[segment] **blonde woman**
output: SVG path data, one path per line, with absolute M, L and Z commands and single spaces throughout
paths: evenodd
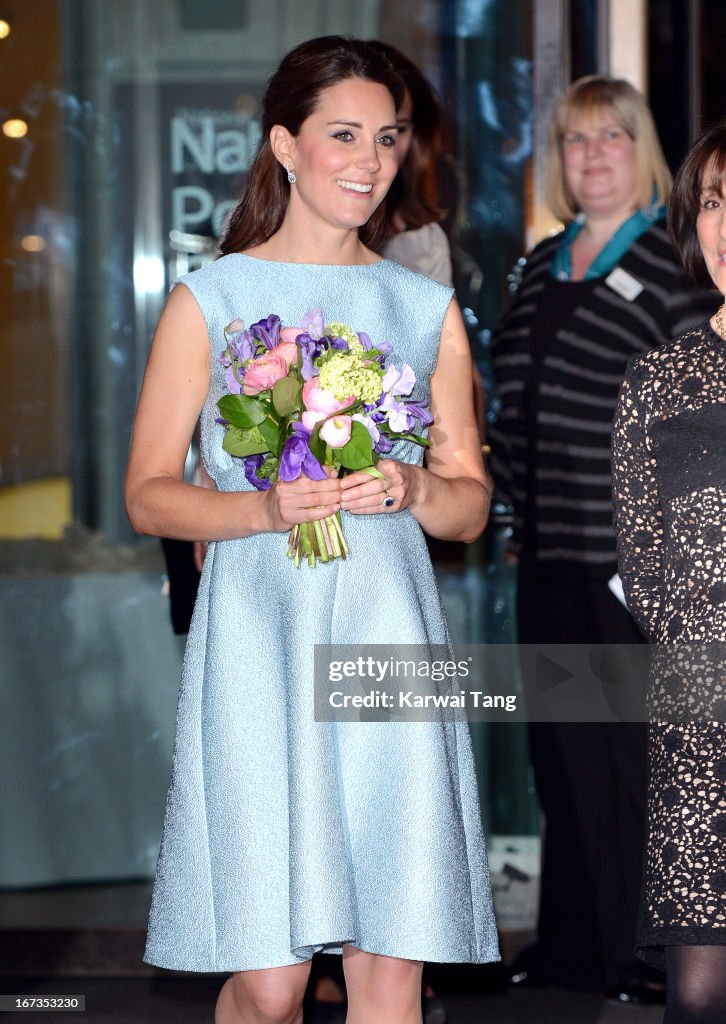
M 669 241 L 664 221 L 671 180 L 644 97 L 628 82 L 592 75 L 573 84 L 558 102 L 550 124 L 548 199 L 551 211 L 565 223 L 564 231 L 542 242 L 529 256 L 518 291 L 493 337 L 493 366 L 502 408 L 492 436 L 494 480 L 514 511 L 513 551 L 519 558 L 517 619 L 520 643 L 623 644 L 623 685 L 635 670 L 627 656 L 628 647 L 644 640 L 635 623 L 617 596 L 617 558 L 612 506 L 609 440 L 618 392 L 629 358 L 667 342 L 713 310 L 713 300 L 690 284 Z M 514 980 L 604 990 L 622 1002 L 656 999 L 647 971 L 634 957 L 646 796 L 646 725 L 637 724 L 534 723 L 530 727 L 530 747 L 537 791 L 546 821 L 538 941 L 514 966 Z

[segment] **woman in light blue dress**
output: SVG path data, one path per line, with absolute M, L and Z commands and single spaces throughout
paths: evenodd
M 141 533 L 210 541 L 187 647 L 178 712 L 174 764 L 149 925 L 146 961 L 169 969 L 231 973 L 216 1004 L 216 1024 L 298 1023 L 313 952 L 343 952 L 351 1024 L 417 1024 L 420 1020 L 421 962 L 487 962 L 499 958 L 467 726 L 452 722 L 315 722 L 313 714 L 313 657 L 315 644 L 448 643 L 448 636 L 421 528 L 443 539 L 472 541 L 485 526 L 490 498 L 471 405 L 471 365 L 466 335 L 451 290 L 378 257 L 368 246 L 382 226 L 377 212 L 397 169 L 394 144 L 401 83 L 386 60 L 358 41 L 327 37 L 297 46 L 269 82 L 263 117 L 263 139 L 217 262 L 182 279 L 172 292 L 156 330 L 137 412 L 125 494 L 131 522 Z M 401 441 L 379 465 L 383 479 L 360 473 L 315 482 L 305 477 L 258 492 L 246 481 L 242 461 L 224 453 L 216 403 L 226 389 L 220 355 L 225 325 L 239 317 L 248 325 L 275 312 L 290 327 L 312 308 L 322 307 L 326 322 L 342 321 L 394 347 L 388 364 L 411 363 L 417 377 L 416 398 L 430 401 L 434 419 L 425 469 L 418 446 Z M 342 509 L 349 559 L 297 570 L 285 556 L 289 529 Z M 195 423 L 201 415 L 203 461 L 218 490 L 196 488 L 183 482 L 184 458 Z

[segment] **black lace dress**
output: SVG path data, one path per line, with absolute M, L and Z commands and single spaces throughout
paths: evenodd
M 648 831 L 638 943 L 639 956 L 655 966 L 663 967 L 666 945 L 726 945 L 726 671 L 726 344 L 708 323 L 632 361 L 621 391 L 613 439 L 613 481 L 621 576 L 630 610 L 651 642 L 656 644 L 650 690 L 652 724 L 650 729 Z

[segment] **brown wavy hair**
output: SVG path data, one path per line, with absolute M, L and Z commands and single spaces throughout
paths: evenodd
M 401 78 L 410 97 L 412 106 L 411 143 L 406 158 L 389 190 L 385 202 L 387 220 L 385 237 L 389 238 L 397 233 L 393 218 L 397 214 L 407 230 L 419 228 L 427 224 L 443 220 L 445 213 L 438 205 L 438 191 L 437 168 L 443 152 L 443 121 L 441 108 L 433 88 L 415 64 L 395 47 L 377 40 L 370 40 L 368 46 L 388 59 Z
M 716 287 L 707 267 L 699 244 L 697 232 L 697 221 L 701 206 L 701 197 L 704 186 L 713 188 L 723 198 L 726 194 L 726 118 L 705 130 L 692 146 L 677 173 L 671 194 L 668 215 L 669 232 L 686 271 L 696 283 L 711 290 Z
M 325 89 L 354 77 L 382 85 L 391 93 L 397 111 L 401 105 L 405 94 L 404 84 L 387 57 L 361 40 L 333 35 L 313 39 L 300 44 L 284 57 L 278 69 L 269 80 L 263 101 L 262 118 L 262 137 L 246 180 L 242 196 L 230 216 L 220 247 L 221 255 L 239 252 L 267 241 L 281 226 L 289 203 L 290 189 L 285 170 L 274 155 L 270 141 L 270 131 L 274 125 L 282 125 L 294 136 L 298 135 L 304 122 L 316 108 L 320 95 Z M 359 232 L 361 241 L 372 248 L 377 247 L 385 234 L 386 210 L 383 202 Z

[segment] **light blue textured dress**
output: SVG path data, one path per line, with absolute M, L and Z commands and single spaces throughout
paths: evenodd
M 313 719 L 313 645 L 333 643 L 445 643 L 449 637 L 423 535 L 411 513 L 343 516 L 349 560 L 297 569 L 286 556 L 287 534 L 273 533 L 209 544 L 188 642 L 178 709 L 173 771 L 151 910 L 145 961 L 184 971 L 230 972 L 295 964 L 322 949 L 336 953 L 345 942 L 368 952 L 426 961 L 482 963 L 499 958 L 468 728 L 465 723 L 316 723 Z M 238 317 L 250 325 L 274 312 L 293 327 L 309 309 L 321 306 L 326 322 L 340 321 L 394 346 L 388 365 L 410 362 L 417 376 L 416 398 L 426 399 L 451 290 L 386 260 L 367 266 L 324 266 L 272 263 L 235 253 L 181 279 L 194 295 L 205 317 L 211 344 L 211 383 L 202 418 L 202 454 L 207 469 L 222 491 L 250 490 L 240 461 L 224 453 L 216 403 L 226 389 L 218 355 L 224 347 L 223 327 Z M 422 461 L 422 448 L 400 441 L 391 456 L 414 463 Z

